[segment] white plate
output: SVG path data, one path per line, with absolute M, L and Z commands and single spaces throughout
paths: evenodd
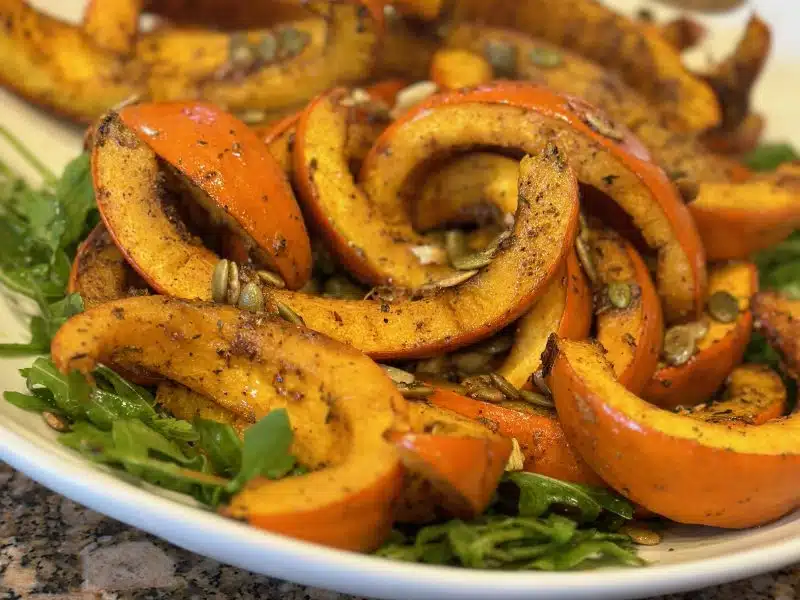
M 258 531 L 208 512 L 175 495 L 165 495 L 128 484 L 91 465 L 58 444 L 40 418 L 0 400 L 0 457 L 46 486 L 96 510 L 154 534 L 180 546 L 233 565 L 280 578 L 354 594 L 388 598 L 529 598 L 632 598 L 693 589 L 749 576 L 800 561 L 800 514 L 795 513 L 774 524 L 754 530 L 734 532 L 697 528 L 677 528 L 659 547 L 642 551 L 655 564 L 644 569 L 618 569 L 572 573 L 499 573 L 403 564 L 329 549 Z M 759 10 L 776 29 L 775 52 L 756 98 L 757 108 L 769 116 L 769 136 L 800 142 L 800 117 L 795 99 L 800 95 L 800 82 L 792 76 L 800 64 L 800 40 L 795 35 L 800 19 L 787 2 L 759 1 Z M 81 131 L 49 117 L 5 93 L 0 93 L 0 124 L 10 128 L 56 170 L 80 150 Z M 23 307 L 3 298 L 0 302 L 0 342 L 24 339 Z M 729 48 L 749 10 L 741 10 L 734 14 L 712 19 L 714 52 Z M 16 369 L 30 363 L 28 359 L 0 361 L 0 388 L 22 388 Z M 40 0 L 34 3 L 71 18 L 80 13 L 81 0 Z M 8 147 L 0 145 L 0 156 L 21 165 Z M 640 2 L 619 0 L 615 3 L 625 10 L 634 10 Z M 693 61 L 704 61 L 705 50 L 694 54 Z

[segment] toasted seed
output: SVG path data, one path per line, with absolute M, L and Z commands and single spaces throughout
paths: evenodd
M 541 369 L 537 369 L 533 374 L 531 378 L 533 385 L 543 394 L 548 397 L 552 397 L 552 393 L 548 385 L 545 380 L 544 375 Z
M 478 270 L 471 270 L 467 271 L 463 271 L 456 275 L 430 283 L 420 287 L 418 291 L 423 294 L 434 292 L 459 285 L 470 279 L 478 273 Z
M 278 33 L 278 53 L 281 58 L 294 57 L 301 53 L 304 48 L 309 44 L 311 37 L 309 33 L 292 27 L 284 27 Z
M 492 258 L 496 255 L 500 248 L 503 243 L 510 238 L 512 234 L 511 230 L 504 230 L 493 239 L 486 247 L 483 252 L 488 255 Z
M 464 255 L 467 247 L 466 234 L 461 229 L 456 229 L 452 230 L 448 230 L 445 234 L 445 246 L 450 263 L 452 264 L 454 259 L 456 259 Z
M 696 347 L 695 337 L 693 331 L 688 327 L 684 325 L 677 325 L 668 330 L 665 334 L 662 352 L 663 356 L 667 363 L 674 366 L 678 366 L 684 364 L 689 361 L 694 354 Z
M 224 303 L 226 299 L 228 287 L 229 265 L 229 260 L 223 259 L 216 264 L 213 272 L 211 284 L 212 298 L 215 303 Z
M 501 375 L 497 373 L 493 372 L 490 375 L 494 387 L 499 390 L 510 400 L 518 400 L 521 398 L 520 391 Z
M 455 368 L 460 372 L 468 374 L 486 373 L 489 369 L 490 355 L 482 352 L 477 352 L 468 351 L 464 352 L 451 354 L 451 360 Z
M 364 293 L 362 289 L 343 276 L 336 275 L 327 279 L 323 287 L 323 294 L 327 296 L 344 299 L 360 300 L 364 297 Z
M 494 387 L 490 386 L 484 386 L 482 387 L 477 387 L 468 391 L 468 396 L 477 400 L 493 403 L 502 403 L 506 398 L 505 394 Z
M 612 122 L 608 118 L 603 115 L 586 111 L 583 116 L 586 123 L 596 132 L 608 138 L 616 141 L 620 141 L 624 139 L 624 132 L 620 129 Z
M 260 280 L 266 284 L 276 288 L 281 289 L 285 288 L 286 286 L 285 282 L 281 276 L 271 271 L 265 270 L 260 270 L 256 273 Z
M 686 327 L 690 329 L 696 341 L 703 339 L 708 333 L 709 329 L 709 320 L 706 318 L 702 318 L 698 321 L 692 322 L 686 324 Z
M 52 429 L 61 433 L 70 431 L 70 427 L 67 421 L 66 421 L 60 416 L 48 411 L 42 412 L 42 416 L 46 424 Z
M 237 304 L 241 290 L 241 284 L 239 278 L 239 269 L 237 263 L 229 260 L 227 290 L 225 298 L 228 304 L 235 305 Z
M 379 366 L 383 369 L 393 382 L 400 384 L 411 385 L 416 381 L 416 377 L 411 373 L 401 369 L 388 365 L 380 364 Z
M 587 220 L 583 212 L 579 212 L 579 236 L 583 241 L 588 243 L 590 231 Z
M 606 289 L 606 294 L 609 301 L 614 308 L 622 309 L 626 308 L 631 304 L 632 298 L 632 293 L 630 285 L 623 282 L 611 282 Z
M 472 253 L 452 258 L 451 261 L 453 268 L 463 271 L 469 271 L 479 269 L 486 266 L 492 262 L 492 256 L 484 251 L 480 252 Z
M 443 373 L 450 367 L 450 361 L 446 355 L 441 355 L 418 361 L 414 370 L 418 373 L 433 374 L 435 375 Z
M 409 385 L 405 384 L 397 384 L 397 388 L 405 398 L 424 398 L 432 395 L 436 391 L 432 387 L 422 384 L 413 384 Z
M 488 40 L 484 47 L 484 55 L 493 68 L 495 76 L 503 78 L 514 78 L 517 71 L 517 57 L 518 51 L 516 46 L 500 40 Z
M 619 530 L 619 532 L 629 536 L 634 544 L 641 545 L 652 546 L 660 544 L 662 540 L 662 536 L 659 533 L 643 527 L 629 524 L 625 524 Z
M 592 257 L 588 245 L 581 237 L 576 237 L 575 244 L 576 252 L 584 271 L 591 283 L 596 283 L 598 278 Z
M 262 123 L 266 118 L 266 112 L 262 110 L 258 109 L 245 109 L 247 110 L 240 111 L 236 113 L 237 118 L 246 124 L 255 124 Z
M 264 308 L 264 296 L 259 285 L 253 282 L 248 282 L 241 290 L 237 305 L 240 309 L 252 312 L 261 312 Z
M 395 103 L 390 112 L 391 118 L 396 118 L 434 94 L 438 92 L 438 85 L 432 81 L 423 80 L 412 84 L 399 91 L 395 98 Z
M 532 391 L 522 389 L 524 390 L 519 390 L 520 398 L 529 404 L 546 408 L 552 409 L 554 405 L 552 398 Z
M 272 33 L 267 32 L 258 43 L 255 48 L 255 53 L 260 60 L 268 63 L 274 61 L 277 55 L 278 45 L 278 41 Z
M 532 63 L 539 67 L 550 68 L 558 66 L 562 63 L 562 54 L 555 50 L 543 47 L 535 47 L 529 53 L 529 57 Z
M 493 355 L 501 354 L 508 351 L 512 347 L 514 340 L 513 335 L 497 335 L 489 339 L 474 347 L 478 351 Z
M 276 302 L 276 304 L 279 316 L 285 320 L 293 324 L 303 326 L 305 325 L 304 321 L 300 315 L 299 315 L 288 306 L 280 302 Z
M 241 68 L 250 66 L 254 61 L 255 57 L 246 35 L 239 32 L 230 34 L 228 46 L 228 61 L 232 66 Z
M 726 291 L 717 291 L 708 298 L 708 312 L 715 320 L 724 323 L 729 323 L 733 322 L 737 319 L 739 312 L 739 304 L 737 299 L 732 295 Z
M 411 251 L 417 259 L 421 265 L 443 265 L 448 263 L 448 255 L 446 250 L 440 246 L 431 244 L 412 246 Z
M 524 467 L 525 457 L 523 452 L 517 439 L 512 436 L 512 450 L 504 470 L 507 472 L 522 471 Z

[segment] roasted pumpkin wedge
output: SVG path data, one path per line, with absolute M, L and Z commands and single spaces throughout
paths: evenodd
M 296 130 L 296 125 L 301 115 L 300 111 L 287 116 L 280 120 L 263 127 L 255 127 L 254 131 L 259 138 L 266 144 L 270 152 L 287 176 L 291 176 L 292 162 L 292 153 Z
M 713 92 L 707 83 L 684 67 L 680 53 L 660 36 L 658 32 L 608 8 L 596 0 L 567 0 L 554 4 L 545 0 L 505 3 L 488 3 L 483 0 L 458 0 L 455 4 L 454 19 L 513 28 L 575 51 L 600 62 L 619 73 L 629 85 L 646 95 L 672 121 L 672 125 L 693 130 L 704 130 L 717 124 L 720 119 L 720 110 Z
M 735 368 L 728 377 L 722 395 L 718 398 L 712 398 L 706 403 L 681 410 L 679 414 L 684 414 L 705 422 L 738 425 L 759 425 L 780 417 L 784 414 L 787 406 L 787 393 L 781 377 L 766 365 L 746 364 Z
M 770 344 L 780 352 L 786 367 L 793 378 L 800 379 L 800 300 L 795 300 L 774 291 L 767 291 L 756 294 L 752 299 L 752 307 L 756 326 L 767 338 Z
M 410 402 L 409 407 L 410 432 L 391 433 L 389 439 L 393 441 L 408 472 L 430 483 L 430 488 L 412 482 L 405 486 L 398 505 L 397 519 L 404 522 L 422 522 L 436 518 L 439 504 L 444 514 L 469 520 L 483 513 L 491 501 L 512 450 L 512 443 L 510 439 L 494 433 L 481 424 L 443 408 L 423 402 Z M 433 493 L 423 494 L 418 493 L 427 489 Z
M 255 422 L 255 416 L 243 417 L 213 401 L 208 397 L 193 391 L 185 386 L 167 381 L 158 384 L 156 395 L 156 402 L 177 418 L 192 422 L 197 417 L 230 425 L 241 437 L 246 429 Z
M 745 528 L 770 522 L 800 507 L 800 490 L 796 484 L 800 475 L 800 413 L 756 426 L 711 423 L 666 411 L 651 405 L 628 391 L 616 379 L 597 344 L 552 338 L 545 363 L 559 418 L 568 440 L 592 468 L 614 489 L 651 511 L 677 522 L 729 528 Z
M 84 11 L 82 26 L 84 32 L 91 40 L 93 44 L 104 50 L 124 54 L 130 53 L 134 47 L 144 0 L 118 0 L 114 3 L 101 0 L 90 0 Z
M 549 334 L 556 333 L 561 337 L 572 339 L 585 339 L 589 334 L 592 322 L 592 293 L 583 271 L 574 252 L 568 256 L 562 276 L 553 280 L 544 294 L 524 317 L 519 320 L 516 329 L 513 346 L 498 372 L 517 388 L 530 387 L 529 378 L 541 365 L 540 357 L 545 348 Z
M 70 273 L 68 285 L 68 293 L 80 293 L 86 310 L 99 304 L 131 295 L 148 294 L 148 288 L 138 275 L 126 262 L 122 254 L 115 245 L 104 226 L 100 223 L 79 246 Z
M 441 90 L 454 90 L 466 87 L 472 87 L 490 82 L 494 78 L 492 66 L 484 57 L 479 54 L 463 50 L 453 49 L 441 49 L 434 54 L 431 65 L 430 79 L 438 85 Z
M 647 152 L 640 142 L 597 110 L 574 98 L 562 96 L 538 86 L 515 82 L 499 82 L 486 87 L 435 96 L 414 108 L 386 129 L 364 162 L 360 176 L 364 190 L 376 208 L 390 217 L 403 214 L 402 192 L 410 177 L 428 160 L 461 151 L 487 146 L 531 151 L 541 147 L 550 139 L 563 146 L 568 160 L 580 182 L 592 186 L 609 196 L 629 215 L 651 248 L 658 251 L 658 288 L 664 302 L 666 319 L 671 322 L 693 318 L 701 311 L 705 290 L 705 266 L 703 249 L 688 211 L 663 172 L 649 160 Z
M 273 29 L 251 30 L 244 34 L 194 29 L 159 29 L 139 37 L 135 54 L 148 73 L 148 89 L 151 99 L 158 101 L 201 98 L 234 112 L 250 109 L 269 110 L 294 106 L 335 85 L 362 80 L 370 73 L 378 47 L 382 25 L 382 12 L 376 3 L 341 0 L 308 3 L 298 0 L 297 4 L 308 8 L 309 18 L 279 25 Z M 240 52 L 231 52 L 238 45 Z
M 413 223 L 417 229 L 426 230 L 449 225 L 482 224 L 494 217 L 501 217 L 506 214 L 513 214 L 516 210 L 519 163 L 515 160 L 498 154 L 483 152 L 475 152 L 453 158 L 436 171 L 426 177 L 416 201 L 411 206 Z
M 88 374 L 98 362 L 120 358 L 186 386 L 247 420 L 258 419 L 277 407 L 287 409 L 294 436 L 292 451 L 301 463 L 316 470 L 307 475 L 275 481 L 255 479 L 222 512 L 268 530 L 340 548 L 364 551 L 377 548 L 391 528 L 392 505 L 400 491 L 402 468 L 395 449 L 384 437 L 391 430 L 402 430 L 408 416 L 405 402 L 381 369 L 357 351 L 303 328 L 229 307 L 201 305 L 153 295 L 107 303 L 74 317 L 60 329 L 52 345 L 52 358 L 62 373 L 78 370 Z
M 728 375 L 741 360 L 751 336 L 753 319 L 750 307 L 750 298 L 758 290 L 758 273 L 754 264 L 747 262 L 734 262 L 715 266 L 709 273 L 709 298 L 720 297 L 723 301 L 730 295 L 739 306 L 736 314 L 724 316 L 724 321 L 715 318 L 707 312 L 700 323 L 704 329 L 707 324 L 707 331 L 696 340 L 696 352 L 686 363 L 679 366 L 661 365 L 641 395 L 650 402 L 663 408 L 673 408 L 679 406 L 689 407 L 708 400 L 723 383 Z
M 119 119 L 162 159 L 171 165 L 202 192 L 192 195 L 218 220 L 252 244 L 259 260 L 280 274 L 290 289 L 302 287 L 309 278 L 311 270 L 311 254 L 310 243 L 303 219 L 286 176 L 260 140 L 246 125 L 215 106 L 201 103 L 155 103 L 129 106 L 119 112 Z
M 596 275 L 596 336 L 606 351 L 606 356 L 619 380 L 625 387 L 634 393 L 639 394 L 655 373 L 662 347 L 663 321 L 660 302 L 646 265 L 632 245 L 610 229 L 589 229 L 588 242 Z
M 523 470 L 538 473 L 566 481 L 596 485 L 603 485 L 602 481 L 572 449 L 566 439 L 558 420 L 553 412 L 545 409 L 538 409 L 528 404 L 517 402 L 500 405 L 478 401 L 443 388 L 437 388 L 435 393 L 428 399 L 430 403 L 476 421 L 499 434 L 516 439 L 525 458 Z

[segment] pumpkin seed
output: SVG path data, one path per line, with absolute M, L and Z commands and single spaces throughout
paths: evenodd
M 278 33 L 278 53 L 281 58 L 290 58 L 296 56 L 301 53 L 304 48 L 309 44 L 311 38 L 310 33 L 290 27 L 284 27 Z
M 489 265 L 492 261 L 492 256 L 484 251 L 467 254 L 451 259 L 452 268 L 462 271 L 469 271 L 479 269 Z
M 237 118 L 246 124 L 256 124 L 261 123 L 266 120 L 266 112 L 262 110 L 258 109 L 247 109 L 236 113 Z
M 630 285 L 623 282 L 611 282 L 606 289 L 606 294 L 608 299 L 612 306 L 619 309 L 625 309 L 631 304 L 632 298 L 632 293 Z
M 579 212 L 579 236 L 584 242 L 588 243 L 589 241 L 590 230 L 588 224 L 588 222 L 583 212 Z
M 389 365 L 380 364 L 379 366 L 382 368 L 394 383 L 399 384 L 411 385 L 416 381 L 416 377 L 411 373 Z
M 229 260 L 227 289 L 225 297 L 227 304 L 236 305 L 239 299 L 241 288 L 241 284 L 239 278 L 239 269 L 237 263 Z
M 575 241 L 575 246 L 577 255 L 586 275 L 592 284 L 596 284 L 598 277 L 591 254 L 588 244 L 580 237 L 577 237 Z
M 511 237 L 512 233 L 510 230 L 504 230 L 499 234 L 488 244 L 484 250 L 484 252 L 492 258 L 494 258 L 503 243 Z
M 266 63 L 270 63 L 274 61 L 277 55 L 278 45 L 278 41 L 274 35 L 268 32 L 261 39 L 255 47 L 255 53 L 260 60 Z
M 422 384 L 413 384 L 409 385 L 403 384 L 397 384 L 397 388 L 405 398 L 413 399 L 414 398 L 424 398 L 432 395 L 436 391 L 432 387 Z
M 484 56 L 493 68 L 495 76 L 502 78 L 515 78 L 518 51 L 515 45 L 499 40 L 488 40 L 484 47 Z
M 501 403 L 506 399 L 505 395 L 499 390 L 491 386 L 482 386 L 468 390 L 467 395 L 472 398 L 478 400 L 491 403 Z
M 554 49 L 542 47 L 535 47 L 529 53 L 529 57 L 532 63 L 539 67 L 548 68 L 558 67 L 562 62 L 562 54 Z
M 512 450 L 510 454 L 504 470 L 507 472 L 522 471 L 524 467 L 525 457 L 523 452 L 517 439 L 513 437 L 511 438 L 512 444 Z
M 530 378 L 534 386 L 543 394 L 549 398 L 552 397 L 552 393 L 546 381 L 542 369 L 537 369 Z
M 489 369 L 489 362 L 491 357 L 487 353 L 467 351 L 451 355 L 451 360 L 455 368 L 462 373 L 469 374 L 486 373 Z
M 212 298 L 215 303 L 224 303 L 226 299 L 228 287 L 228 278 L 230 261 L 223 259 L 216 264 L 213 272 L 211 284 Z
M 445 231 L 445 247 L 451 266 L 454 260 L 462 256 L 466 253 L 467 242 L 465 232 L 459 229 Z
M 508 380 L 498 373 L 492 372 L 490 375 L 494 387 L 499 390 L 510 400 L 518 400 L 521 398 L 519 390 L 511 384 Z
M 708 298 L 708 311 L 713 319 L 719 322 L 726 323 L 730 323 L 735 321 L 739 314 L 739 304 L 737 298 L 726 291 L 717 291 Z
M 512 335 L 497 335 L 483 342 L 475 347 L 476 350 L 482 352 L 492 355 L 497 355 L 508 351 L 512 347 L 514 339 Z
M 50 428 L 61 433 L 70 431 L 70 427 L 67 421 L 66 421 L 60 416 L 48 411 L 44 411 L 42 414 L 43 419 Z
M 641 545 L 652 546 L 660 544 L 662 540 L 662 536 L 657 532 L 651 530 L 640 526 L 629 524 L 625 524 L 619 530 L 619 532 L 629 536 L 634 544 Z
M 467 271 L 463 271 L 460 273 L 447 278 L 442 279 L 432 283 L 421 286 L 418 291 L 422 295 L 439 291 L 447 288 L 454 287 L 463 283 L 475 276 L 480 271 L 476 270 L 471 270 Z
M 279 316 L 285 320 L 295 325 L 303 326 L 306 324 L 300 315 L 299 315 L 288 306 L 280 302 L 276 302 L 276 306 L 278 311 Z
M 421 265 L 443 265 L 448 263 L 448 255 L 446 250 L 440 246 L 429 244 L 411 247 L 411 251 L 417 259 Z
M 286 287 L 285 282 L 281 276 L 276 273 L 266 270 L 258 270 L 257 273 L 258 278 L 266 284 L 275 288 L 282 289 Z
M 586 123 L 596 132 L 610 139 L 617 141 L 622 141 L 625 137 L 624 132 L 605 116 L 597 113 L 586 111 L 583 116 Z
M 448 370 L 450 366 L 450 361 L 446 355 L 441 355 L 431 358 L 418 361 L 415 367 L 415 371 L 418 373 L 431 374 L 435 375 L 440 374 Z
M 314 295 L 319 294 L 322 287 L 318 279 L 314 278 L 310 278 L 299 291 L 303 293 Z
M 432 95 L 438 92 L 438 86 L 435 82 L 424 80 L 410 85 L 402 89 L 395 97 L 395 104 L 390 113 L 391 118 L 397 118 L 414 106 L 425 100 Z
M 528 390 L 523 389 L 519 390 L 520 398 L 526 402 L 532 405 L 550 409 L 554 408 L 554 404 L 551 397 Z
M 668 330 L 665 334 L 662 353 L 667 363 L 676 366 L 682 365 L 689 361 L 694 354 L 696 347 L 696 343 L 695 336 L 691 328 L 684 325 L 677 325 Z
M 345 299 L 359 300 L 364 297 L 364 290 L 343 276 L 334 276 L 325 281 L 323 288 L 323 294 L 330 297 Z
M 254 62 L 255 58 L 254 53 L 247 38 L 246 34 L 238 32 L 230 34 L 228 48 L 228 62 L 235 68 L 247 68 Z
M 259 285 L 253 282 L 249 282 L 242 288 L 237 305 L 240 309 L 252 312 L 261 312 L 264 308 L 264 296 Z

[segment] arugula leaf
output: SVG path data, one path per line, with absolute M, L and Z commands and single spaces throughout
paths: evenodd
M 241 469 L 242 451 L 242 443 L 231 425 L 197 417 L 193 421 L 194 428 L 199 435 L 198 445 L 206 454 L 214 467 L 215 471 L 223 475 L 232 476 L 236 475 Z
M 14 405 L 25 410 L 42 413 L 43 411 L 58 412 L 55 406 L 49 402 L 37 396 L 23 394 L 18 392 L 10 391 L 5 391 L 3 394 L 4 399 Z
M 91 173 L 89 153 L 83 153 L 71 161 L 66 167 L 55 187 L 55 194 L 63 215 L 59 244 L 59 248 L 68 248 L 82 239 L 87 229 L 94 226 L 96 218 L 93 223 L 90 217 L 96 209 Z
M 239 472 L 228 487 L 228 492 L 234 494 L 243 488 L 247 482 L 258 476 L 264 476 L 274 480 L 286 476 L 295 466 L 295 459 L 289 452 L 293 437 L 288 418 L 288 412 L 284 409 L 278 409 L 272 411 L 245 431 Z
M 780 164 L 800 159 L 800 156 L 791 145 L 784 143 L 770 143 L 763 144 L 745 156 L 743 161 L 746 166 L 755 171 L 770 171 L 776 169 Z

